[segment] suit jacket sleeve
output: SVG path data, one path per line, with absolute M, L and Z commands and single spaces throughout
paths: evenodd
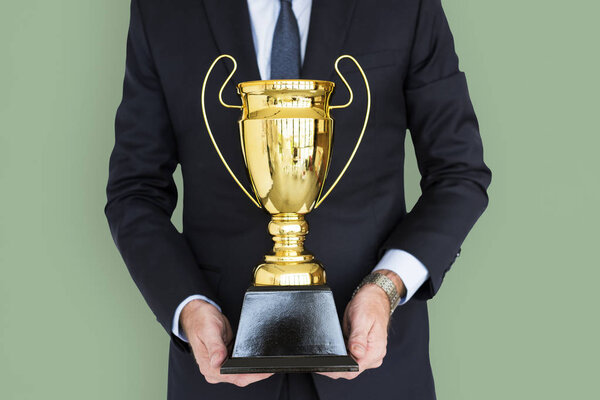
M 430 276 L 415 295 L 416 298 L 427 299 L 433 297 L 440 288 L 444 276 L 460 252 L 460 247 L 466 236 L 488 204 L 487 188 L 491 180 L 491 173 L 483 161 L 483 152 L 478 123 L 469 96 L 465 76 L 459 69 L 452 36 L 440 0 L 422 0 L 415 29 L 410 63 L 405 82 L 405 93 L 408 125 L 414 145 L 421 178 L 420 184 L 422 193 L 415 206 L 394 228 L 380 249 L 380 256 L 386 250 L 392 248 L 403 249 L 418 258 L 427 268 Z
M 115 144 L 110 158 L 109 175 L 105 211 L 113 238 L 125 262 L 132 277 L 149 306 L 165 329 L 171 333 L 174 312 L 181 301 L 193 294 L 202 294 L 215 300 L 213 289 L 197 263 L 190 247 L 185 238 L 176 230 L 171 221 L 171 216 L 177 201 L 177 191 L 172 175 L 178 163 L 177 148 L 159 78 L 152 58 L 151 49 L 146 39 L 141 15 L 136 0 L 132 0 L 131 17 L 127 43 L 126 69 L 122 102 L 117 111 L 115 127 Z

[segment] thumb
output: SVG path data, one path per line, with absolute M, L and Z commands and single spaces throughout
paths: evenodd
M 216 368 L 220 366 L 226 358 L 227 354 L 227 349 L 224 342 L 222 338 L 217 332 L 207 334 L 204 340 L 208 355 L 210 364 L 211 367 Z
M 366 354 L 367 346 L 367 340 L 368 336 L 369 328 L 366 324 L 361 324 L 354 321 L 351 325 L 351 329 L 348 341 L 348 346 L 353 356 L 354 356 L 358 359 L 362 358 Z

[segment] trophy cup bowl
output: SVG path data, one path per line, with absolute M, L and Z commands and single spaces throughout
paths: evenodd
M 253 281 L 246 293 L 232 354 L 221 367 L 221 373 L 310 372 L 357 371 L 359 366 L 347 353 L 331 290 L 326 284 L 326 271 L 310 252 L 304 249 L 304 241 L 309 228 L 304 216 L 321 204 L 342 177 L 360 145 L 367 124 L 370 107 L 370 96 L 368 82 L 356 59 L 347 55 L 339 57 L 335 63 L 335 69 L 351 94 L 347 104 L 336 106 L 328 105 L 335 86 L 331 81 L 301 79 L 239 82 L 237 89 L 242 101 L 241 107 L 222 102 L 222 91 L 237 69 L 236 59 L 228 55 L 221 55 L 213 62 L 206 75 L 202 90 L 202 110 L 208 133 L 219 157 L 237 184 L 253 203 L 270 214 L 271 218 L 268 229 L 274 240 L 273 251 L 264 256 L 264 262 L 255 268 Z M 252 187 L 253 196 L 244 187 L 233 173 L 221 153 L 208 123 L 205 108 L 205 91 L 207 81 L 214 66 L 223 58 L 230 58 L 235 66 L 220 89 L 219 100 L 224 107 L 241 109 L 242 115 L 239 122 L 241 149 Z M 361 134 L 347 163 L 328 191 L 322 194 L 330 163 L 333 138 L 333 120 L 330 115 L 331 109 L 348 107 L 353 99 L 352 90 L 338 68 L 339 60 L 349 58 L 355 63 L 363 77 L 367 90 L 367 110 Z
M 330 81 L 286 80 L 282 81 L 256 81 L 240 83 L 238 87 L 243 106 L 243 114 L 239 124 L 244 158 L 255 195 L 261 206 L 272 216 L 268 229 L 275 243 L 272 253 L 265 256 L 265 262 L 254 270 L 254 285 L 316 285 L 325 284 L 325 270 L 303 246 L 304 238 L 308 231 L 304 215 L 313 209 L 318 196 L 322 191 L 330 160 L 333 131 L 333 120 L 329 117 L 327 107 L 335 85 Z

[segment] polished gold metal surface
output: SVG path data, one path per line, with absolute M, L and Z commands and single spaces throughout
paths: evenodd
M 345 104 L 337 106 L 329 105 L 329 101 L 335 86 L 333 82 L 303 79 L 254 81 L 239 83 L 237 87 L 243 106 L 227 105 L 221 98 L 225 86 L 235 72 L 237 65 L 232 56 L 222 54 L 211 65 L 204 80 L 202 91 L 202 110 L 208 133 L 219 157 L 234 180 L 254 204 L 270 213 L 272 217 L 269 228 L 275 244 L 272 253 L 265 256 L 265 262 L 254 270 L 254 285 L 321 285 L 326 283 L 325 272 L 322 266 L 303 246 L 304 238 L 309 229 L 303 215 L 320 205 L 341 179 L 356 153 L 365 131 L 370 111 L 370 92 L 367 79 L 361 67 L 353 57 L 346 55 L 339 57 L 335 63 L 335 69 L 350 93 L 350 100 Z M 250 195 L 233 173 L 220 151 L 208 123 L 205 108 L 205 89 L 210 73 L 221 58 L 228 58 L 233 61 L 234 67 L 219 91 L 219 100 L 223 106 L 243 110 L 239 124 L 242 152 L 255 196 Z M 346 58 L 352 60 L 362 74 L 367 90 L 367 109 L 359 139 L 348 161 L 328 191 L 322 195 L 331 157 L 333 134 L 333 120 L 330 115 L 330 110 L 349 106 L 353 100 L 353 92 L 338 68 L 339 61 Z
M 242 117 L 239 123 L 243 152 L 255 194 L 264 208 L 271 214 L 286 213 L 308 213 L 313 207 L 323 185 L 329 164 L 333 134 L 333 121 L 328 114 L 328 103 L 334 87 L 333 82 L 321 81 L 296 81 L 261 81 L 245 82 L 238 85 L 238 91 L 242 99 Z
M 280 213 L 272 215 L 272 219 L 268 226 L 269 233 L 273 236 L 274 245 L 272 253 L 266 255 L 264 263 L 255 268 L 254 275 L 254 284 L 258 286 L 267 285 L 321 285 L 326 283 L 326 276 L 325 271 L 321 264 L 315 260 L 313 255 L 304 250 L 303 242 L 308 231 L 308 227 L 303 214 L 295 213 Z

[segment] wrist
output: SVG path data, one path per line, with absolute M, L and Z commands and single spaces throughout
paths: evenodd
M 390 307 L 391 307 L 388 295 L 386 293 L 382 288 L 375 284 L 371 283 L 367 283 L 362 286 L 356 293 L 355 297 L 361 297 L 367 298 L 372 302 L 376 302 L 378 306 L 386 310 L 386 314 L 390 312 Z
M 179 322 L 187 336 L 187 331 L 186 327 L 193 318 L 200 313 L 203 313 L 210 310 L 211 308 L 219 312 L 213 305 L 203 300 L 199 299 L 194 299 L 185 305 L 181 312 Z
M 383 293 L 387 298 L 387 302 L 389 314 L 393 313 L 401 298 L 403 293 L 407 293 L 402 280 L 396 274 L 391 271 L 385 270 L 379 270 L 364 277 L 355 290 L 352 296 L 353 297 L 359 293 L 366 287 L 373 287 L 376 293 Z M 394 275 L 388 276 L 388 272 Z

